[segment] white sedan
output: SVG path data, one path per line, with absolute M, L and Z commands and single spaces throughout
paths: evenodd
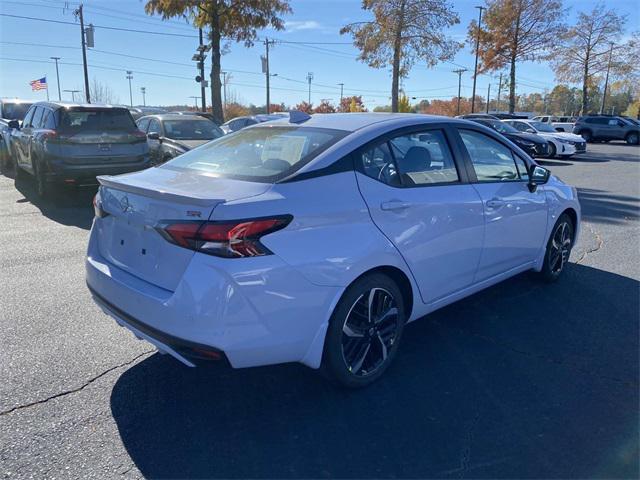
M 558 157 L 566 159 L 576 154 L 586 152 L 586 142 L 581 136 L 566 132 L 558 132 L 549 124 L 531 120 L 505 120 L 503 121 L 521 132 L 536 134 L 544 138 L 548 141 L 550 148 L 548 158 Z

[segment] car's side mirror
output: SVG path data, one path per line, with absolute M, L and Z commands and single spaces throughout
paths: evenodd
M 157 132 L 150 132 L 147 134 L 147 138 L 150 140 L 160 140 L 160 134 Z
M 538 165 L 534 165 L 531 169 L 529 175 L 529 180 L 528 185 L 529 189 L 532 193 L 536 191 L 538 185 L 542 185 L 547 183 L 549 179 L 550 175 L 550 171 L 547 169 Z
M 9 126 L 7 127 L 11 129 L 15 129 L 19 130 L 20 128 L 20 122 L 17 120 L 10 120 L 7 125 Z
M 536 132 L 535 130 L 531 128 L 527 128 L 525 131 L 528 133 L 532 133 L 535 134 Z

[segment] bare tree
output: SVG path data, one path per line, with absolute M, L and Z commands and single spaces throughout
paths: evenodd
M 561 81 L 576 82 L 582 82 L 582 102 L 581 110 L 583 114 L 589 112 L 589 89 L 591 85 L 596 84 L 595 78 L 603 73 L 607 68 L 611 46 L 621 38 L 626 21 L 625 17 L 616 13 L 615 9 L 606 9 L 604 3 L 598 3 L 591 12 L 579 12 L 577 23 L 566 31 L 561 37 L 561 41 L 558 47 L 554 50 L 551 61 L 557 79 Z M 614 61 L 612 67 L 614 73 L 621 73 L 628 69 L 630 63 Z M 616 59 L 623 49 L 614 46 Z
M 415 62 L 423 59 L 430 67 L 441 61 L 451 59 L 462 46 L 445 35 L 442 29 L 459 23 L 459 18 L 447 0 L 362 0 L 362 8 L 373 12 L 374 20 L 349 24 L 340 29 L 341 34 L 351 33 L 355 45 L 360 51 L 359 59 L 374 68 L 382 68 L 390 65 L 392 69 L 392 111 L 397 113 L 399 106 L 399 79 L 406 76 Z
M 475 42 L 479 35 L 480 72 L 499 70 L 508 66 L 510 70 L 509 83 L 509 112 L 513 114 L 516 104 L 516 66 L 518 61 L 541 60 L 565 29 L 559 19 L 563 18 L 565 11 L 560 0 L 485 0 L 487 8 L 482 28 L 478 32 L 478 23 L 474 20 L 470 23 L 468 31 L 468 42 L 475 50 Z
M 99 81 L 96 77 L 94 77 L 90 86 L 90 97 L 94 103 L 118 104 L 120 103 L 120 99 L 108 85 Z

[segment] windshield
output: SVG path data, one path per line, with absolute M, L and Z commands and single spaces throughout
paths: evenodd
M 159 168 L 202 171 L 214 175 L 252 181 L 267 182 L 275 181 L 294 172 L 348 133 L 343 131 L 328 129 L 297 127 L 272 127 L 266 126 L 246 129 L 219 138 L 199 148 L 188 152 L 168 162 Z
M 23 120 L 29 108 L 32 104 L 30 103 L 2 103 L 2 115 L 4 119 L 11 120 Z
M 541 132 L 556 133 L 556 131 L 553 127 L 548 124 L 540 122 L 539 122 L 532 121 L 528 123 L 536 130 Z
M 109 109 L 77 108 L 75 109 L 62 109 L 60 115 L 59 131 L 124 131 L 131 132 L 137 130 L 136 125 L 131 115 L 127 109 Z
M 500 133 L 521 133 L 513 127 L 503 122 L 499 121 L 494 121 L 488 120 L 484 123 Z
M 200 120 L 194 119 L 186 119 L 184 120 L 164 120 L 165 136 L 172 139 L 181 140 L 211 140 L 225 135 L 213 122 L 205 119 Z

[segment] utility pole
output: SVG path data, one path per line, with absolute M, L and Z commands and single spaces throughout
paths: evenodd
M 133 78 L 132 71 L 128 71 L 127 69 L 126 74 L 127 74 L 126 77 L 127 78 L 129 82 L 130 100 L 130 104 L 131 108 L 133 106 L 132 95 L 132 90 L 131 81 Z
M 143 97 L 143 106 L 146 106 L 146 87 L 140 87 L 141 92 Z
M 600 112 L 598 112 L 602 115 L 604 113 L 608 84 L 610 70 L 612 58 L 612 53 L 614 44 L 612 43 L 611 42 L 610 47 L 609 56 L 607 69 L 606 74 L 603 94 L 603 98 L 601 103 Z
M 61 93 L 59 76 L 58 63 L 58 59 L 59 61 L 61 57 L 50 57 L 51 60 L 52 58 L 55 62 L 56 67 L 57 87 L 59 99 L 60 102 L 61 100 Z
M 79 90 L 63 90 L 66 92 L 70 92 L 72 95 L 72 100 L 75 104 L 75 93 L 79 93 L 81 91 Z
M 314 77 L 313 72 L 308 72 L 306 79 L 307 79 L 308 83 L 308 100 L 309 106 L 311 103 L 311 83 Z
M 266 83 L 266 113 L 269 114 L 270 112 L 270 77 L 269 52 L 269 46 L 275 42 L 266 38 L 264 42 L 265 46 L 265 55 L 262 59 L 262 70 L 265 75 Z
M 83 7 L 82 2 L 74 12 L 74 14 L 79 18 L 81 30 L 81 39 L 83 62 L 84 77 L 85 91 L 85 98 L 87 103 L 91 103 L 90 98 L 89 81 L 88 74 L 87 61 L 86 48 L 85 33 L 83 13 Z
M 200 98 L 200 96 L 189 96 L 188 98 L 193 99 L 194 101 L 194 105 L 196 111 L 198 109 L 198 105 L 197 103 Z
M 203 34 L 202 28 L 199 28 L 199 51 L 201 59 L 198 63 L 200 74 L 201 98 L 202 111 L 206 113 L 206 103 L 205 88 L 206 86 L 204 68 L 204 61 L 205 57 L 204 53 Z
M 343 96 L 343 91 L 344 83 L 338 83 L 337 85 L 341 86 L 340 87 L 340 107 L 342 106 Z
M 497 103 L 496 110 L 499 111 L 500 111 L 501 90 L 502 86 L 502 78 L 503 74 L 501 71 L 499 78 L 499 82 L 497 99 Z
M 457 115 L 460 115 L 460 111 L 461 91 L 461 76 L 465 71 L 466 73 L 467 69 L 457 69 L 459 70 L 455 70 L 452 72 L 458 74 L 459 79 L 458 84 L 458 90 L 457 109 Z
M 491 89 L 491 85 L 489 82 L 488 89 L 487 98 L 486 111 L 487 115 L 489 112 L 490 94 Z
M 476 6 L 479 10 L 478 30 L 477 35 L 476 42 L 476 46 L 475 63 L 473 80 L 472 99 L 471 109 L 471 113 L 475 113 L 475 103 L 476 85 L 478 64 L 479 48 L 480 34 L 482 18 L 482 11 L 486 8 L 482 6 Z

